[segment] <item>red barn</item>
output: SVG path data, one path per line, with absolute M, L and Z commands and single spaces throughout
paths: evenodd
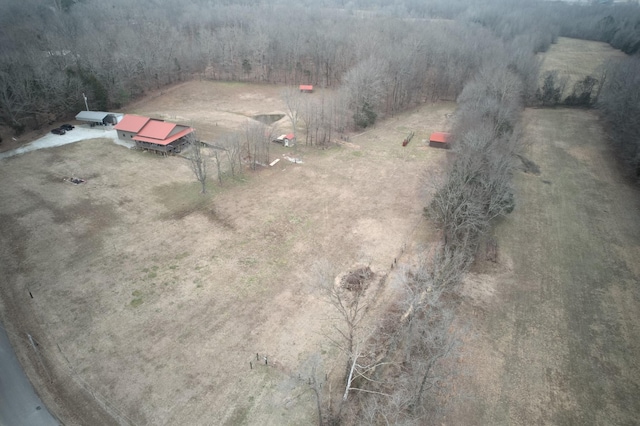
M 449 149 L 449 143 L 451 139 L 451 134 L 444 132 L 435 132 L 431 134 L 429 141 L 429 146 L 433 147 Z

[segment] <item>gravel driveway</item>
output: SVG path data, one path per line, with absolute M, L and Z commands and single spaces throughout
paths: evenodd
M 36 140 L 16 149 L 0 153 L 0 159 L 6 158 L 36 150 L 46 148 L 55 147 L 77 142 L 84 140 L 98 138 L 105 138 L 112 139 L 116 144 L 124 146 L 128 148 L 133 148 L 135 144 L 117 139 L 117 131 L 113 129 L 113 126 L 99 126 L 91 128 L 87 125 L 81 125 L 63 135 L 58 135 L 50 133 Z

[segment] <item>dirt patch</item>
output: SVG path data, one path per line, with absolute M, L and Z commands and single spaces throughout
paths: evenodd
M 339 281 L 341 287 L 351 292 L 358 293 L 366 291 L 375 275 L 369 266 L 361 266 L 349 271 L 342 276 Z
M 538 165 L 534 162 L 522 155 L 517 155 L 517 156 L 521 161 L 521 165 L 522 163 L 521 169 L 526 173 L 528 173 L 536 175 L 540 175 L 540 169 Z

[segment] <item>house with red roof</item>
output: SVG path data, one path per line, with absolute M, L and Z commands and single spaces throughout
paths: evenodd
M 299 88 L 300 92 L 308 93 L 312 93 L 313 91 L 313 85 L 300 85 Z
M 150 118 L 131 114 L 126 114 L 122 119 L 115 127 L 119 139 L 124 140 L 132 140 L 135 135 L 149 122 Z
M 183 146 L 188 142 L 187 136 L 195 131 L 191 127 L 142 116 L 128 114 L 115 126 L 119 139 L 127 140 L 133 140 L 138 148 L 155 151 L 163 154 L 180 152 Z
M 448 149 L 450 145 L 449 145 L 451 138 L 450 133 L 442 132 L 435 132 L 431 134 L 429 141 L 429 146 L 433 147 L 442 148 Z

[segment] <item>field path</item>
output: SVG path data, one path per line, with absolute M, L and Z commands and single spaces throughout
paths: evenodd
M 473 301 L 467 305 L 469 315 L 475 315 L 479 337 L 468 344 L 467 362 L 474 364 L 471 370 L 476 402 L 467 408 L 457 409 L 465 424 L 635 424 L 640 416 L 640 361 L 637 356 L 640 351 L 640 191 L 621 177 L 595 114 L 589 111 L 561 109 L 526 110 L 527 137 L 531 143 L 527 156 L 541 167 L 541 175 L 523 174 L 517 176 L 517 209 L 495 230 L 500 247 L 499 267 L 484 265 L 478 269 L 495 268 L 489 275 L 478 271 L 469 282 L 490 287 L 491 297 Z

